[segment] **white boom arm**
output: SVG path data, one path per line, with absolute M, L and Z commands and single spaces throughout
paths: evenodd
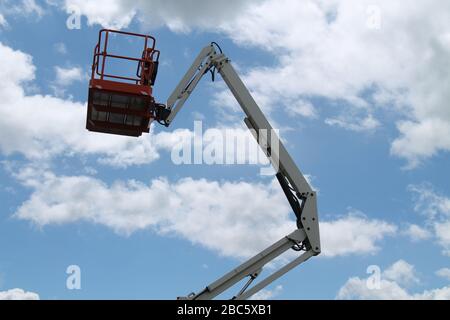
M 249 278 L 243 288 L 232 299 L 247 299 L 298 265 L 321 252 L 316 199 L 316 194 L 296 165 L 273 129 L 231 64 L 229 59 L 222 52 L 219 46 L 216 52 L 215 42 L 202 49 L 178 85 L 168 99 L 164 110 L 160 111 L 158 120 L 168 126 L 173 120 L 204 74 L 210 71 L 214 74 L 215 70 L 219 72 L 246 115 L 245 123 L 255 136 L 261 148 L 270 160 L 276 171 L 276 176 L 297 218 L 297 229 L 227 274 L 209 285 L 203 290 L 197 294 L 193 293 L 179 299 L 212 299 L 245 278 Z M 295 259 L 250 288 L 251 283 L 259 276 L 265 265 L 283 253 L 291 248 L 302 253 Z

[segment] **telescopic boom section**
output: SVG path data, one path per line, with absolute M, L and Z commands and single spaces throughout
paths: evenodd
M 318 219 L 316 194 L 296 165 L 277 135 L 227 58 L 214 42 L 202 49 L 178 85 L 168 99 L 166 107 L 160 109 L 158 121 L 169 126 L 203 76 L 208 72 L 214 73 L 218 71 L 246 115 L 244 121 L 254 135 L 263 151 L 267 155 L 276 171 L 276 176 L 288 200 L 297 219 L 297 229 L 260 253 L 208 286 L 202 292 L 194 293 L 179 299 L 212 299 L 231 287 L 243 279 L 248 278 L 243 288 L 232 299 L 244 299 L 248 298 L 312 256 L 318 255 L 321 251 Z M 251 287 L 252 282 L 261 274 L 263 267 L 291 248 L 302 253 L 292 261 Z

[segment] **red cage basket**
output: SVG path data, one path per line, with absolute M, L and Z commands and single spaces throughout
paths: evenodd
M 94 50 L 91 79 L 89 85 L 88 106 L 86 128 L 91 131 L 131 136 L 140 136 L 144 132 L 149 132 L 149 127 L 154 118 L 155 101 L 152 95 L 152 87 L 155 81 L 158 69 L 159 51 L 155 49 L 155 38 L 147 35 L 104 29 L 99 32 L 98 42 Z M 141 56 L 137 57 L 122 56 L 108 53 L 108 43 L 111 39 L 111 34 L 142 38 L 143 48 Z M 106 73 L 108 63 L 112 58 L 122 62 L 126 60 L 137 63 L 136 73 L 132 75 L 121 75 Z

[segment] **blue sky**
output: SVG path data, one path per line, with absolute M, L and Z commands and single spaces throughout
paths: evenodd
M 323 252 L 264 290 L 259 298 L 286 299 L 410 299 L 450 299 L 450 203 L 449 172 L 450 128 L 448 70 L 450 51 L 450 9 L 445 1 L 418 1 L 414 7 L 403 1 L 304 1 L 284 0 L 228 1 L 226 8 L 213 1 L 57 1 L 0 1 L 0 158 L 0 298 L 79 299 L 171 299 L 200 289 L 295 228 L 294 218 L 273 176 L 261 176 L 259 165 L 175 165 L 170 157 L 174 146 L 193 134 L 195 120 L 202 120 L 204 133 L 217 128 L 244 135 L 243 115 L 220 79 L 213 83 L 205 76 L 170 128 L 154 125 L 150 133 L 137 139 L 91 133 L 85 130 L 86 103 L 90 65 L 99 28 L 110 27 L 154 35 L 162 59 L 154 93 L 157 101 L 164 102 L 199 51 L 212 40 L 218 42 L 229 57 L 265 113 L 280 133 L 291 155 L 318 192 Z M 68 290 L 66 268 L 74 264 L 81 268 L 81 290 Z M 380 287 L 369 289 L 367 268 L 372 265 L 380 267 Z M 80 28 L 68 29 L 67 20 L 80 16 Z M 132 42 L 126 49 L 141 54 Z

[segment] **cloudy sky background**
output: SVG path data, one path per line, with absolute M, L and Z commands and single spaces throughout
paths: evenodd
M 137 139 L 89 133 L 84 129 L 85 123 L 88 74 L 99 29 L 103 26 L 152 33 L 161 52 L 161 66 L 154 92 L 157 100 L 164 102 L 199 50 L 210 41 L 218 41 L 285 142 L 294 159 L 318 191 L 323 253 L 296 269 L 260 294 L 259 298 L 296 299 L 320 298 L 325 299 L 391 298 L 450 299 L 450 173 L 449 166 L 450 132 L 449 82 L 450 32 L 450 2 L 442 0 L 397 1 L 271 0 L 239 1 L 162 1 L 0 0 L 0 288 L 0 299 L 174 298 L 199 289 L 269 244 L 292 231 L 295 225 L 289 206 L 273 177 L 261 177 L 257 165 L 175 165 L 170 158 L 173 145 L 192 134 L 195 120 L 202 120 L 205 132 L 220 127 L 244 136 L 243 115 L 222 81 L 204 79 L 170 129 L 155 125 L 149 134 Z M 66 267 L 75 264 L 82 268 L 82 290 L 66 290 Z M 374 291 L 367 287 L 367 267 L 379 265 L 381 286 Z M 81 29 L 69 29 L 66 22 L 73 13 L 81 14 Z

